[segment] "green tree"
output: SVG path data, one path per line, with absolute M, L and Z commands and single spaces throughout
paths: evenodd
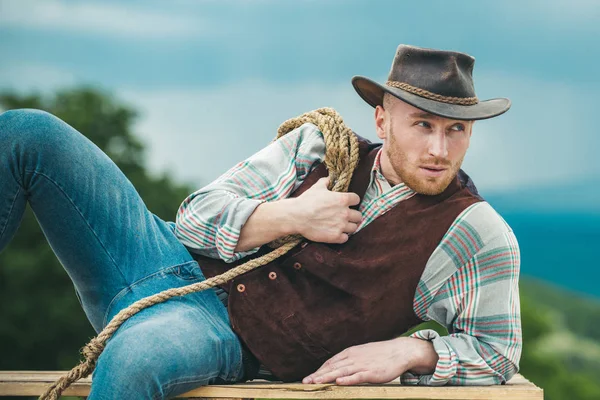
M 78 302 L 71 281 L 51 250 L 32 212 L 28 207 L 17 234 L 0 256 L 0 369 L 17 370 L 46 370 L 69 369 L 80 360 L 79 349 L 95 335 Z M 84 87 L 62 90 L 53 95 L 5 93 L 0 93 L 0 108 L 4 110 L 18 108 L 36 108 L 45 110 L 59 117 L 81 132 L 102 149 L 121 169 L 137 189 L 149 209 L 164 220 L 174 220 L 177 209 L 183 199 L 192 191 L 191 187 L 176 183 L 169 175 L 153 176 L 147 172 L 144 144 L 134 134 L 132 128 L 137 116 L 135 109 L 119 101 L 108 93 L 96 88 Z
M 587 308 L 578 308 L 573 306 L 580 304 L 583 300 L 558 290 L 546 284 L 528 280 L 521 280 L 521 313 L 523 333 L 523 350 L 520 366 L 520 373 L 539 386 L 543 388 L 546 400 L 593 400 L 600 399 L 600 367 L 591 364 L 585 367 L 575 368 L 568 358 L 571 354 L 567 353 L 567 357 L 554 349 L 549 342 L 542 342 L 553 334 L 562 333 L 584 337 L 587 331 L 587 326 L 571 325 L 570 320 L 583 320 L 597 315 L 600 305 L 586 302 Z M 567 321 L 566 325 L 561 321 Z
M 78 351 L 95 333 L 89 324 L 76 298 L 72 283 L 51 250 L 32 212 L 28 207 L 19 230 L 9 245 L 0 255 L 0 369 L 46 370 L 69 369 L 77 363 L 80 358 Z M 62 90 L 53 95 L 0 93 L 0 109 L 37 108 L 48 111 L 69 123 L 102 149 L 121 169 L 137 189 L 149 209 L 164 220 L 172 220 L 180 203 L 194 188 L 177 183 L 169 175 L 151 176 L 147 170 L 144 145 L 132 131 L 137 115 L 133 106 L 124 104 L 109 93 L 95 88 L 84 87 Z M 600 398 L 599 370 L 593 368 L 594 364 L 575 362 L 556 352 L 544 351 L 543 341 L 551 335 L 563 331 L 595 341 L 600 339 L 597 321 L 600 314 L 600 306 L 596 301 L 582 300 L 541 283 L 522 281 L 521 297 L 524 347 L 521 362 L 521 373 L 545 390 L 545 398 L 549 400 L 569 399 L 590 400 Z M 410 330 L 432 328 L 443 334 L 447 333 L 443 327 L 430 322 Z M 575 370 L 577 363 L 586 366 Z

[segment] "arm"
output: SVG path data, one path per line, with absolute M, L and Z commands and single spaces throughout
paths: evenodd
M 244 252 L 270 242 L 284 236 L 298 233 L 297 219 L 294 214 L 296 210 L 293 199 L 284 199 L 276 201 L 263 203 L 259 205 L 245 223 L 240 233 L 235 252 Z
M 310 188 L 296 198 L 285 199 L 275 202 L 261 204 L 250 217 L 241 231 L 236 251 L 241 251 L 267 243 L 282 236 L 293 234 L 299 234 L 312 241 L 328 243 L 343 243 L 347 241 L 350 234 L 356 231 L 363 215 L 358 211 L 350 209 L 350 206 L 357 205 L 360 201 L 360 197 L 354 193 L 339 193 L 328 191 L 329 178 L 321 178 Z
M 260 208 L 258 215 L 276 218 L 278 213 L 268 214 L 278 207 L 277 203 L 287 197 L 305 178 L 314 164 L 323 159 L 325 148 L 321 132 L 313 124 L 304 124 L 237 165 L 209 185 L 193 193 L 183 201 L 177 213 L 175 233 L 179 240 L 191 251 L 213 258 L 220 258 L 229 263 L 257 251 L 259 245 L 268 242 L 272 236 L 264 237 L 264 241 L 243 243 L 238 247 L 241 232 L 251 215 Z M 273 230 L 267 234 L 278 235 L 288 230 L 287 225 L 275 223 L 269 227 Z
M 442 337 L 432 330 L 419 331 L 408 337 L 350 347 L 325 362 L 321 368 L 304 379 L 302 383 L 318 383 L 335 382 L 344 385 L 367 383 L 384 383 L 401 377 L 402 384 L 439 385 L 488 385 L 506 382 L 517 372 L 521 349 L 521 335 L 518 288 L 519 264 L 519 249 L 513 233 L 508 232 L 492 240 L 472 257 L 465 266 L 452 275 L 434 298 L 428 312 L 429 317 L 446 326 L 451 335 Z
M 449 332 L 449 336 L 441 336 L 433 330 L 416 331 L 411 337 L 430 342 L 433 346 L 439 357 L 435 370 L 432 374 L 405 373 L 401 378 L 403 384 L 434 385 L 480 385 L 501 384 L 508 380 L 518 371 L 522 345 L 518 282 L 520 265 L 519 248 L 514 234 L 510 231 L 491 240 L 451 277 L 437 293 L 427 310 L 427 317 L 445 325 Z
M 257 251 L 259 246 L 286 235 L 299 233 L 309 240 L 330 243 L 343 243 L 348 239 L 348 235 L 356 230 L 361 219 L 361 212 L 348 208 L 359 203 L 360 197 L 353 193 L 337 193 L 327 190 L 328 178 L 323 178 L 297 198 L 287 198 L 292 191 L 301 184 L 315 162 L 322 160 L 324 153 L 324 142 L 321 134 L 314 125 L 304 124 L 234 168 L 213 183 L 189 196 L 183 203 L 178 213 L 175 233 L 180 241 L 191 250 L 210 257 L 222 259 L 227 262 L 232 262 Z
M 385 383 L 395 380 L 402 374 L 408 371 L 416 373 L 430 373 L 434 370 L 439 357 L 430 342 L 408 337 L 400 337 L 389 341 L 375 342 L 351 347 L 339 353 L 327 361 L 314 373 L 304 378 L 302 382 L 305 384 L 334 382 L 339 385 L 351 385 L 365 383 Z

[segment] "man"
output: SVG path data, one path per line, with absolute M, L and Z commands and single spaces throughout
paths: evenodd
M 333 382 L 347 384 L 386 382 L 400 377 L 405 384 L 502 384 L 518 370 L 521 347 L 518 287 L 519 251 L 513 232 L 500 216 L 479 196 L 472 182 L 460 169 L 471 136 L 473 121 L 500 115 L 511 107 L 508 99 L 477 100 L 471 77 L 474 59 L 466 54 L 400 45 L 386 85 L 358 76 L 352 82 L 359 95 L 375 108 L 375 127 L 383 147 L 360 139 L 360 160 L 347 193 L 330 193 L 322 161 L 325 149 L 322 134 L 313 124 L 305 124 L 270 145 L 183 201 L 175 223 L 162 221 L 148 211 L 130 183 L 103 153 L 72 128 L 50 115 L 35 111 L 8 111 L 0 117 L 0 250 L 16 230 L 27 198 L 60 261 L 73 280 L 87 317 L 98 332 L 121 310 L 137 300 L 166 289 L 195 283 L 268 251 L 266 244 L 286 234 L 299 233 L 307 240 L 281 258 L 237 278 L 220 289 L 191 294 L 150 307 L 129 319 L 111 338 L 97 363 L 90 398 L 167 398 L 204 384 L 252 379 L 268 369 L 276 378 L 310 383 Z M 396 337 L 422 320 L 435 320 L 449 328 L 450 335 L 442 337 L 428 329 L 400 339 Z

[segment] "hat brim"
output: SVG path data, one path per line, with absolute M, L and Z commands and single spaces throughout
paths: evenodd
M 441 102 L 419 96 L 401 89 L 380 84 L 368 78 L 361 76 L 354 76 L 352 79 L 352 85 L 363 100 L 375 108 L 378 105 L 382 106 L 384 93 L 389 93 L 411 105 L 435 115 L 452 119 L 463 120 L 479 120 L 491 118 L 505 113 L 511 106 L 510 100 L 506 98 L 497 98 L 481 101 L 474 105 L 460 105 Z

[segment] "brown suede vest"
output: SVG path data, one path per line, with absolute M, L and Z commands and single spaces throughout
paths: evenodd
M 482 200 L 466 174 L 461 171 L 444 192 L 437 196 L 416 195 L 399 203 L 393 208 L 350 237 L 346 243 L 339 245 L 305 241 L 277 260 L 233 280 L 224 289 L 229 292 L 228 308 L 232 327 L 252 353 L 278 378 L 285 381 L 296 381 L 315 371 L 326 360 L 342 350 L 354 345 L 394 338 L 422 321 L 413 312 L 413 301 L 417 285 L 428 260 L 457 216 L 470 205 Z M 372 165 L 380 145 L 360 139 L 360 162 L 354 174 L 349 190 L 363 197 L 369 183 Z M 257 253 L 231 264 L 194 254 L 207 279 L 242 263 L 266 253 L 271 249 L 265 246 Z M 298 196 L 327 173 L 323 164 L 319 164 L 291 196 Z

